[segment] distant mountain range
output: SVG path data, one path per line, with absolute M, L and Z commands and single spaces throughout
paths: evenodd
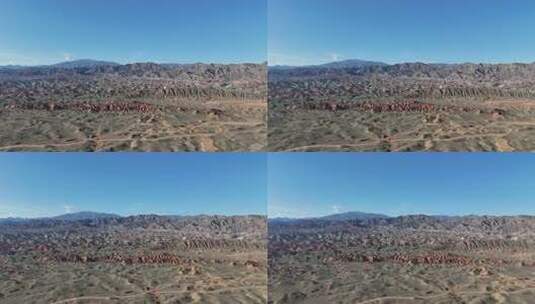
M 82 94 L 79 86 L 64 85 L 64 82 L 82 82 L 85 94 L 93 96 L 98 91 L 103 98 L 102 92 L 112 91 L 116 95 L 125 95 L 129 96 L 142 94 L 146 95 L 159 94 L 163 86 L 169 86 L 169 80 L 180 81 L 181 85 L 173 88 L 169 93 L 186 95 L 197 94 L 206 95 L 214 92 L 191 93 L 180 89 L 188 84 L 220 87 L 224 89 L 235 90 L 232 94 L 245 92 L 252 93 L 247 96 L 265 97 L 266 65 L 253 63 L 231 64 L 200 63 L 188 64 L 165 63 L 161 64 L 148 62 L 124 64 L 120 64 L 112 62 L 85 59 L 46 66 L 0 66 L 0 81 L 7 80 L 24 81 L 31 84 L 32 98 L 37 99 L 36 92 L 43 92 L 58 91 L 54 94 L 63 97 Z M 54 80 L 54 90 L 49 85 L 45 86 L 36 79 L 56 79 L 59 77 L 64 80 L 58 83 Z M 144 81 L 139 78 L 150 78 L 150 82 L 142 86 L 136 85 L 126 88 L 124 82 L 130 83 Z M 15 90 L 20 91 L 31 90 L 19 86 Z M 105 82 L 93 80 L 107 77 Z M 153 81 L 159 78 L 163 83 Z M 112 90 L 110 90 L 110 86 L 118 85 Z M 112 74 L 114 79 L 108 78 Z M 7 99 L 4 93 L 2 97 Z M 151 87 L 149 92 L 147 86 Z
M 346 213 L 341 213 L 329 215 L 328 216 L 320 217 L 319 219 L 323 220 L 340 221 L 348 220 L 352 220 L 359 219 L 357 220 L 368 219 L 374 219 L 389 218 L 389 216 L 382 214 L 371 213 L 359 212 L 344 212 Z
M 27 66 L 15 65 L 3 65 L 5 66 L 0 66 L 0 70 L 16 70 L 21 69 L 26 67 Z
M 338 213 L 320 217 L 299 218 L 279 217 L 270 219 L 270 222 L 278 222 L 280 223 L 297 221 L 304 220 L 308 220 L 331 221 L 342 221 L 357 220 L 380 219 L 384 219 L 389 218 L 389 216 L 382 214 L 369 213 L 353 211 L 353 212 Z
M 398 219 L 416 218 L 428 220 L 444 221 L 477 218 L 482 217 L 495 218 L 518 217 L 529 217 L 528 215 L 508 216 L 499 216 L 477 215 L 452 216 L 446 215 L 431 215 L 415 214 L 396 216 L 390 216 L 382 214 L 351 211 L 352 212 L 337 213 L 319 217 L 298 218 L 284 217 L 280 217 L 270 218 L 269 220 L 273 222 L 282 222 L 305 221 L 317 220 L 322 221 L 351 221 L 358 220 L 356 221 L 379 220 L 387 220 L 392 221 Z
M 80 60 L 79 60 L 63 62 L 51 65 L 52 67 L 63 68 L 88 68 L 102 66 L 117 66 L 121 64 L 113 62 L 106 61 L 102 61 L 87 59 L 82 59 Z
M 280 71 L 298 69 L 355 69 L 373 67 L 386 67 L 393 66 L 416 67 L 429 66 L 427 67 L 441 68 L 461 66 L 480 65 L 486 66 L 501 65 L 527 65 L 535 63 L 507 63 L 499 64 L 477 63 L 433 63 L 411 62 L 402 62 L 394 64 L 390 64 L 382 62 L 357 59 L 349 59 L 347 60 L 337 61 L 314 65 L 293 66 L 289 65 L 275 65 L 269 66 L 269 70 Z M 119 66 L 124 65 L 116 62 L 88 59 L 78 59 L 80 60 L 67 61 L 54 64 L 46 65 L 0 65 L 0 69 L 9 70 L 14 70 L 28 68 L 43 68 L 47 67 L 68 69 L 73 68 L 89 68 L 109 66 Z M 181 67 L 188 67 L 198 65 L 209 65 L 209 63 L 163 63 L 141 62 L 127 64 L 130 65 L 156 64 L 172 68 Z
M 279 218 L 269 219 L 270 225 L 270 231 L 276 231 L 283 227 L 293 227 L 297 229 L 325 229 L 325 227 L 344 229 L 348 227 L 373 228 L 377 228 L 381 227 L 395 229 L 438 230 L 465 231 L 482 232 L 489 233 L 493 231 L 512 233 L 520 231 L 533 231 L 535 228 L 535 216 L 524 215 L 508 216 L 476 215 L 452 216 L 415 214 L 392 217 L 379 214 L 373 214 L 357 212 L 350 212 L 348 213 L 336 214 L 323 217 L 294 219 L 286 218 Z
M 113 214 L 89 212 L 79 212 L 77 213 L 67 214 L 54 217 L 26 219 L 18 218 L 0 219 L 0 234 L 7 231 L 23 231 L 27 229 L 34 231 L 41 229 L 53 231 L 80 231 L 90 229 L 94 231 L 100 229 L 122 229 L 130 231 L 137 229 L 162 230 L 173 230 L 179 233 L 196 233 L 197 235 L 228 234 L 235 234 L 246 233 L 259 236 L 263 234 L 267 231 L 266 223 L 267 225 L 266 217 L 261 215 L 237 215 L 233 216 L 217 215 L 195 215 L 191 216 L 169 215 L 142 214 L 127 216 L 121 216 Z
M 355 60 L 303 67 L 270 67 L 268 75 L 269 81 L 269 99 L 272 104 L 304 107 L 316 102 L 331 100 L 350 102 L 362 100 L 374 101 L 427 99 L 432 100 L 475 99 L 531 99 L 535 97 L 535 63 L 509 63 L 497 64 L 475 63 L 454 63 L 450 64 L 413 62 L 392 64 Z
M 437 68 L 441 68 L 461 66 L 480 65 L 484 66 L 505 65 L 526 65 L 535 64 L 535 61 L 531 63 L 516 63 L 512 62 L 504 63 L 486 63 L 470 62 L 448 63 L 427 63 L 415 61 L 416 62 L 402 62 L 391 64 L 377 61 L 373 61 L 357 59 L 349 59 L 347 60 L 330 62 L 328 63 L 312 65 L 295 66 L 289 65 L 275 65 L 269 66 L 269 70 L 279 70 L 302 69 L 313 69 L 317 68 L 342 69 L 361 68 L 372 67 L 401 66 L 428 66 Z
M 350 59 L 348 60 L 338 61 L 324 64 L 318 65 L 318 67 L 331 68 L 349 68 L 375 66 L 387 66 L 388 64 L 382 62 L 370 61 L 355 59 Z
M 22 223 L 34 220 L 46 220 L 69 221 L 88 220 L 103 219 L 116 218 L 120 218 L 121 216 L 114 214 L 84 211 L 82 212 L 70 213 L 52 217 L 30 218 L 11 217 L 9 218 L 0 218 L 0 224 L 11 223 Z
M 523 80 L 535 78 L 535 62 L 531 63 L 500 63 L 496 64 L 482 63 L 435 63 L 407 62 L 392 64 L 380 62 L 353 59 L 317 65 L 299 66 L 269 66 L 269 72 L 270 80 L 284 80 L 289 78 L 296 79 L 300 78 L 311 79 L 320 79 L 324 78 L 329 79 L 343 79 L 347 78 L 354 82 L 359 78 L 376 77 L 390 77 L 394 78 L 405 77 L 415 78 L 463 81 L 470 80 L 484 81 L 509 80 Z
M 95 219 L 112 218 L 118 218 L 122 217 L 116 214 L 106 213 L 100 213 L 94 212 L 84 211 L 82 212 L 70 213 L 53 217 L 50 219 L 69 221 L 86 220 L 90 219 L 91 220 Z
M 329 68 L 333 69 L 342 68 L 359 68 L 373 66 L 387 66 L 388 64 L 381 62 L 371 61 L 356 59 L 348 59 L 350 60 L 337 61 L 323 64 L 315 65 L 298 66 L 280 65 L 270 66 L 269 68 L 272 70 L 279 70 L 298 69 L 303 68 L 301 69 L 314 68 Z
M 185 215 L 168 215 L 146 214 L 142 214 L 126 216 L 123 216 L 111 213 L 105 213 L 86 211 L 82 211 L 80 212 L 70 213 L 49 217 L 44 217 L 28 218 L 16 217 L 0 218 L 0 224 L 9 223 L 21 223 L 33 221 L 63 221 L 67 222 L 72 221 L 94 220 L 111 219 L 121 219 L 125 220 L 130 219 L 155 219 L 159 218 L 172 219 L 178 219 L 182 220 L 187 219 L 199 219 L 222 218 L 237 218 L 258 217 L 262 217 L 262 215 L 255 215 L 257 214 L 229 216 L 213 214 Z
M 115 62 L 103 61 L 88 59 L 81 59 L 79 60 L 69 61 L 57 63 L 58 64 L 44 65 L 27 66 L 21 65 L 10 65 L 0 66 L 0 70 L 15 70 L 29 68 L 47 68 L 45 67 L 54 68 L 62 68 L 66 69 L 75 68 L 91 68 L 105 66 L 119 66 L 120 64 Z
M 168 68 L 189 67 L 194 67 L 200 65 L 222 65 L 224 64 L 206 63 L 186 63 L 182 64 L 176 63 L 164 63 L 142 62 L 138 62 L 126 64 L 122 64 L 114 62 L 89 59 L 79 59 L 81 60 L 68 61 L 47 65 L 0 65 L 0 70 L 15 70 L 33 68 L 48 68 L 69 69 L 86 68 L 109 67 L 128 65 L 148 66 L 153 65 L 158 65 L 163 66 Z M 231 65 L 240 65 L 239 63 L 237 64 L 228 64 Z M 268 64 L 264 62 L 263 64 Z

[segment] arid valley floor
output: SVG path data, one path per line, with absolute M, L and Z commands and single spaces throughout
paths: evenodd
M 3 220 L 0 224 L 0 302 L 7 304 L 30 303 L 249 303 L 265 303 L 267 299 L 266 217 L 260 216 L 206 216 L 184 217 L 148 215 L 121 217 L 110 215 L 84 213 L 54 218 L 27 220 Z
M 377 62 L 351 60 L 318 66 L 300 67 L 271 67 L 269 73 L 269 149 L 276 151 L 535 151 L 535 64 L 437 64 L 407 63 L 391 65 Z
M 116 63 L 86 60 L 47 66 L 25 67 L 0 67 L 0 151 L 257 151 L 265 149 L 267 132 L 266 111 L 266 66 L 262 64 L 165 64 L 143 63 L 120 65 Z
M 535 234 L 535 218 L 526 216 L 503 217 L 481 216 L 446 217 L 417 215 L 394 217 L 365 214 L 354 214 L 309 220 L 270 220 L 269 229 L 269 303 L 352 303 L 363 304 L 410 303 L 531 303 L 535 297 Z

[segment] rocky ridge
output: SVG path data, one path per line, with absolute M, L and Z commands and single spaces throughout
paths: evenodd
M 364 100 L 375 101 L 403 101 L 407 99 L 432 100 L 511 98 L 535 98 L 535 64 L 474 64 L 470 63 L 460 64 L 441 64 L 403 63 L 391 65 L 380 64 L 346 68 L 306 67 L 279 70 L 274 68 L 269 71 L 269 81 L 270 85 L 269 98 L 270 102 L 279 103 L 312 103 L 330 100 L 349 102 L 356 102 Z

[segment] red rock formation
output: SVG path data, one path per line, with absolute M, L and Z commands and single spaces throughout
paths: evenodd
M 135 264 L 170 264 L 175 265 L 190 264 L 194 261 L 188 259 L 184 259 L 180 257 L 165 253 L 154 255 L 130 256 L 126 256 L 119 254 L 114 254 L 106 256 L 95 257 L 81 256 L 76 254 L 64 256 L 56 256 L 55 260 L 59 262 L 78 263 L 100 262 L 109 263 L 113 263 L 130 265 Z
M 465 266 L 475 264 L 477 261 L 469 257 L 451 254 L 440 254 L 432 253 L 424 255 L 417 255 L 399 254 L 400 253 L 389 256 L 383 257 L 384 256 L 372 255 L 348 254 L 340 254 L 334 259 L 346 262 L 380 263 L 381 262 L 390 262 L 402 264 L 416 264 L 439 265 L 445 264 L 450 265 Z
M 35 110 L 58 111 L 63 111 L 67 110 L 71 111 L 96 113 L 103 112 L 120 112 L 124 113 L 131 112 L 136 112 L 145 113 L 154 112 L 158 110 L 157 106 L 147 103 L 132 101 L 134 102 L 105 102 L 101 103 L 79 102 L 39 103 L 30 103 L 10 104 L 5 106 L 4 109 L 11 110 Z
M 309 103 L 304 104 L 304 109 L 315 110 L 327 110 L 335 112 L 336 111 L 347 110 L 351 109 L 364 112 L 376 113 L 389 112 L 417 112 L 424 113 L 442 111 L 459 111 L 466 112 L 475 110 L 475 109 L 468 107 L 444 105 L 439 105 L 415 101 L 387 102 L 365 102 L 355 103 L 339 102 L 329 101 L 331 102 Z

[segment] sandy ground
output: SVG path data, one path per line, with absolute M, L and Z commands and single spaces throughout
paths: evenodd
M 501 100 L 472 103 L 465 102 L 484 111 L 454 112 L 439 111 L 431 113 L 417 113 L 413 112 L 397 113 L 393 112 L 375 113 L 361 112 L 354 110 L 332 112 L 323 110 L 296 110 L 278 113 L 270 113 L 268 141 L 268 149 L 275 151 L 505 151 L 535 151 L 535 101 L 517 100 Z M 489 112 L 496 108 L 505 110 L 505 115 L 496 115 Z
M 231 256 L 225 263 L 199 263 L 194 272 L 185 270 L 179 265 L 129 265 L 98 263 L 79 264 L 73 263 L 50 264 L 46 265 L 26 262 L 16 272 L 5 269 L 0 276 L 0 303 L 82 303 L 265 303 L 267 296 L 267 276 L 265 266 L 258 268 L 252 268 L 239 264 L 233 265 L 231 260 L 253 258 L 265 261 L 265 255 L 262 251 Z
M 287 256 L 278 261 L 280 267 L 274 272 L 270 268 L 269 293 L 270 303 L 344 303 L 367 304 L 407 303 L 531 303 L 535 295 L 535 266 L 523 264 L 520 260 L 533 259 L 533 253 L 505 252 L 482 252 L 475 254 L 481 257 L 517 258 L 518 262 L 506 265 L 487 265 L 483 263 L 476 265 L 408 265 L 389 262 L 373 263 L 356 262 L 348 263 L 331 262 L 323 263 L 315 259 L 322 253 L 310 252 L 292 256 Z
M 261 101 L 236 102 L 230 101 L 215 101 L 196 105 L 187 104 L 183 107 L 184 111 L 173 112 L 161 111 L 154 113 L 90 113 L 70 111 L 18 110 L 4 110 L 0 112 L 0 151 L 259 151 L 265 149 L 267 132 L 266 121 L 266 103 Z M 221 115 L 206 114 L 206 109 L 218 109 L 222 111 Z
M 530 303 L 535 295 L 535 283 L 533 279 L 526 280 L 517 274 L 498 273 L 487 276 L 476 275 L 473 270 L 450 267 L 404 267 L 397 265 L 379 265 L 372 267 L 353 265 L 345 265 L 338 268 L 339 273 L 334 276 L 328 276 L 335 269 L 317 269 L 315 273 L 311 273 L 298 280 L 299 284 L 288 286 L 289 282 L 276 283 L 270 287 L 271 299 L 276 303 L 373 303 L 377 304 L 382 303 Z
M 124 218 L 72 221 L 38 220 L 22 223 L 1 225 L 0 236 L 0 303 L 4 304 L 119 303 L 170 304 L 187 303 L 267 303 L 267 256 L 264 219 L 260 216 L 242 217 L 208 217 L 204 216 L 181 218 L 144 215 Z

